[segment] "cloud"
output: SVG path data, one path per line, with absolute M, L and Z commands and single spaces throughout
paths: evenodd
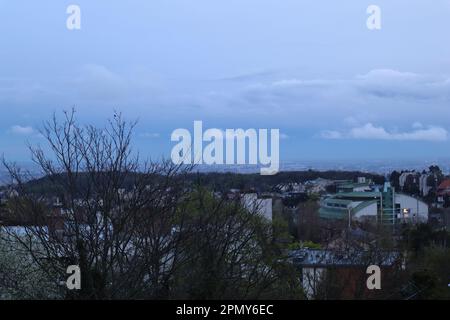
M 343 137 L 343 135 L 339 132 L 337 131 L 327 130 L 322 132 L 321 132 L 320 136 L 325 139 L 342 139 Z
M 422 123 L 418 122 L 414 122 L 412 126 L 414 129 L 422 129 L 424 127 Z
M 86 99 L 99 100 L 105 100 L 109 101 L 115 99 L 124 97 L 127 92 L 128 88 L 127 82 L 119 75 L 110 70 L 106 67 L 102 65 L 90 64 L 82 66 L 81 71 L 75 79 L 70 84 L 76 89 L 76 93 Z
M 281 77 L 264 77 L 260 79 L 254 78 L 246 83 L 240 82 L 234 87 L 212 88 L 215 94 L 198 96 L 195 105 L 207 116 L 220 116 L 229 119 L 251 116 L 254 121 L 260 123 L 282 123 L 287 126 L 299 126 L 317 131 L 331 126 L 338 122 L 344 122 L 347 126 L 355 128 L 368 123 L 381 123 L 389 128 L 411 126 L 411 118 L 445 127 L 450 126 L 450 118 L 438 115 L 449 115 L 450 91 L 450 81 L 448 75 L 407 72 L 386 68 L 381 68 L 347 77 L 331 77 L 326 76 L 311 78 L 292 75 Z M 327 132 L 326 135 L 336 138 L 343 132 Z M 412 129 L 424 129 L 424 134 L 431 130 L 417 127 Z
M 351 128 L 348 132 L 332 131 L 323 131 L 320 136 L 326 139 L 356 139 L 379 140 L 409 141 L 448 141 L 448 131 L 442 127 L 434 126 L 429 126 L 428 128 L 418 127 L 417 122 L 413 126 L 413 130 L 404 132 L 389 131 L 380 126 L 375 126 L 371 123 L 368 123 L 362 126 Z
M 145 138 L 159 138 L 160 136 L 160 134 L 158 133 L 152 133 L 144 132 L 146 133 L 142 133 L 138 136 Z
M 423 74 L 419 74 L 408 72 L 402 72 L 390 69 L 375 69 L 364 75 L 360 75 L 355 78 L 354 85 L 362 94 L 367 94 L 381 98 L 422 99 L 450 99 L 450 79 L 442 76 L 434 76 Z
M 14 104 L 38 119 L 43 109 L 49 114 L 57 106 L 69 107 L 74 105 L 79 110 L 100 117 L 113 108 L 144 119 L 164 119 L 168 115 L 179 114 L 181 118 L 220 118 L 229 123 L 237 123 L 241 126 L 249 126 L 278 127 L 282 124 L 285 128 L 297 126 L 317 132 L 343 121 L 348 127 L 357 127 L 367 123 L 381 123 L 389 127 L 410 125 L 410 118 L 419 119 L 425 123 L 432 123 L 445 127 L 450 126 L 449 108 L 450 96 L 450 79 L 443 75 L 429 75 L 383 68 L 339 78 L 330 76 L 311 77 L 298 75 L 300 71 L 281 73 L 270 72 L 241 77 L 237 81 L 225 80 L 210 81 L 183 79 L 162 79 L 148 71 L 142 73 L 92 64 L 88 64 L 74 72 L 73 78 L 55 78 L 32 86 L 33 81 L 25 83 L 12 79 L 0 81 L 0 105 Z M 39 112 L 30 109 L 30 105 L 41 107 Z M 336 136 L 340 133 L 335 132 L 327 135 Z
M 30 126 L 26 126 L 14 125 L 10 128 L 10 132 L 14 134 L 21 135 L 31 135 L 35 133 L 35 130 Z
M 413 100 L 436 99 L 441 99 L 450 100 L 450 78 L 443 76 L 412 73 L 413 72 L 403 72 L 391 69 L 374 69 L 365 74 L 343 79 L 303 79 L 293 78 L 281 79 L 264 84 L 259 83 L 248 87 L 246 94 L 256 94 L 271 98 L 283 102 L 283 98 L 310 97 L 326 101 L 330 96 L 334 98 L 342 98 L 351 101 L 360 96 L 373 96 L 386 99 L 400 99 L 408 101 Z

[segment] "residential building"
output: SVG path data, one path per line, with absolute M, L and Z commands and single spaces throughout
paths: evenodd
M 251 212 L 256 212 L 267 219 L 267 220 L 272 221 L 272 215 L 273 217 L 272 208 L 272 198 L 268 197 L 264 197 L 260 198 L 256 193 L 247 193 L 242 195 L 241 200 L 244 207 Z
M 433 176 L 434 178 L 434 175 L 427 173 L 423 173 L 419 178 L 419 186 L 420 192 L 422 196 L 427 196 L 432 188 L 431 186 L 428 186 L 428 181 L 429 177 Z
M 351 248 L 347 248 L 343 250 L 317 249 L 304 248 L 290 251 L 290 257 L 293 263 L 300 271 L 300 281 L 306 296 L 310 299 L 314 298 L 320 291 L 320 286 L 323 281 L 326 281 L 326 276 L 330 271 L 335 272 L 338 278 L 343 280 L 347 283 L 343 288 L 342 296 L 345 298 L 353 298 L 358 288 L 365 285 L 365 280 L 367 277 L 366 270 L 367 266 L 374 264 L 383 269 L 393 268 L 397 264 L 400 259 L 400 255 L 395 252 L 389 252 L 385 251 L 373 252 Z M 370 294 L 365 287 L 366 295 Z
M 446 198 L 447 200 L 450 196 L 450 179 L 445 179 L 447 180 L 442 181 L 440 185 L 438 186 L 436 194 L 437 194 L 437 207 L 442 208 L 444 207 L 446 203 Z

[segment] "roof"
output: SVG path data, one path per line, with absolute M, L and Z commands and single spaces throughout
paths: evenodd
M 370 183 L 367 182 L 363 183 L 356 183 L 350 182 L 352 183 L 342 183 L 337 185 L 337 187 L 361 187 L 366 186 L 370 187 Z
M 380 197 L 381 193 L 379 192 L 347 192 L 345 193 L 338 193 L 333 196 L 333 197 L 340 198 L 376 198 Z
M 450 188 L 450 179 L 447 179 L 443 181 L 442 182 L 438 187 L 438 189 L 446 189 Z
M 377 201 L 381 194 L 380 192 L 350 192 L 346 193 L 338 193 L 334 195 L 324 199 L 321 202 L 321 206 L 319 210 L 319 214 L 321 218 L 330 219 L 345 219 L 348 215 L 348 210 L 347 208 L 349 204 L 357 202 L 361 202 L 363 203 L 358 203 L 355 207 L 351 209 L 351 214 L 353 214 Z M 326 206 L 327 203 L 329 203 L 345 205 L 347 207 L 340 207 Z
M 377 200 L 371 200 L 369 201 L 364 201 L 362 202 L 354 208 L 352 210 L 352 214 L 356 214 L 359 211 L 375 203 L 377 203 Z
M 344 199 L 340 199 L 332 197 L 330 197 L 324 199 L 323 202 L 328 203 L 328 202 L 338 204 L 342 204 L 347 205 L 353 202 L 352 200 Z
M 369 264 L 378 264 L 382 266 L 388 266 L 393 265 L 399 256 L 399 253 L 394 251 L 380 251 L 376 258 L 371 256 L 369 252 L 358 250 L 348 250 L 343 251 L 337 250 L 330 250 L 316 249 L 302 248 L 304 249 L 293 250 L 289 254 L 295 264 L 299 266 L 308 267 L 314 266 L 315 267 L 325 267 L 338 266 L 342 267 L 349 266 L 365 266 Z
M 348 209 L 346 208 L 339 207 L 321 206 L 319 210 L 319 214 L 322 218 L 335 219 L 340 219 L 348 217 Z M 342 204 L 359 203 L 355 207 L 351 209 L 351 214 L 354 215 L 359 211 L 373 204 L 377 204 L 377 200 L 370 200 L 359 202 L 354 201 L 350 200 L 343 200 L 337 199 L 329 198 L 322 201 L 325 203 L 329 202 Z
M 319 214 L 321 218 L 328 219 L 342 219 L 348 215 L 348 213 L 347 209 L 343 208 L 322 207 L 321 207 L 319 209 Z

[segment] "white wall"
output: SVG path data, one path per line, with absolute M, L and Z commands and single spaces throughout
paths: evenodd
M 424 222 L 428 221 L 428 205 L 425 203 L 413 197 L 407 195 L 401 194 L 395 194 L 395 202 L 400 204 L 400 213 L 402 213 L 403 209 L 410 209 L 410 214 L 409 219 L 413 222 Z
M 377 215 L 377 204 L 376 202 L 371 204 L 370 205 L 365 207 L 357 212 L 356 213 L 354 216 L 354 218 L 359 219 L 364 217 L 365 216 L 372 216 L 376 217 Z
M 244 207 L 251 212 L 255 210 L 261 215 L 270 221 L 272 221 L 272 200 L 271 198 L 265 199 L 258 199 L 257 194 L 255 193 L 251 193 L 247 194 L 244 194 L 242 198 L 242 202 Z
M 309 299 L 313 298 L 316 293 L 318 286 L 323 279 L 325 275 L 326 269 L 322 268 L 313 268 L 315 267 L 308 268 L 306 267 L 302 269 L 302 286 L 306 295 Z

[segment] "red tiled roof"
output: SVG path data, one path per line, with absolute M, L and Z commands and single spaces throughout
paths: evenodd
M 450 187 L 450 179 L 448 179 L 444 180 L 439 186 L 438 189 L 445 189 Z
M 450 193 L 450 179 L 446 179 L 440 184 L 437 191 L 438 191 L 438 194 L 445 194 Z

